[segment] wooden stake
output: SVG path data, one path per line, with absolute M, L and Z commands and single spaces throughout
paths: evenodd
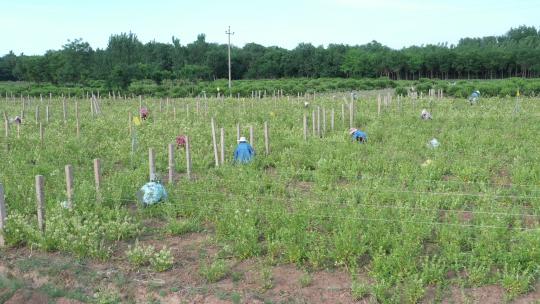
M 77 137 L 80 137 L 80 130 L 79 115 L 78 106 L 78 102 L 76 102 L 75 105 L 76 121 L 76 133 Z
M 36 124 L 39 123 L 40 117 L 39 106 L 36 106 L 35 115 L 35 120 Z
M 350 128 L 352 128 L 354 123 L 354 105 L 352 101 L 349 105 L 349 114 Z
M 265 149 L 266 155 L 269 155 L 269 137 L 268 124 L 265 120 L 264 125 L 264 129 L 265 145 Z
M 214 152 L 215 162 L 216 167 L 220 166 L 219 165 L 218 149 L 217 144 L 216 136 L 215 131 L 215 126 L 214 119 L 212 116 L 211 120 L 211 124 L 212 138 Z
M 91 99 L 89 99 L 90 107 L 90 111 L 93 118 L 94 116 L 94 107 L 93 100 Z
M 307 140 L 307 118 L 306 114 L 304 114 L 303 119 L 303 132 L 304 140 Z
M 20 139 L 20 125 L 18 122 L 17 127 L 17 138 Z
M 312 112 L 312 136 L 315 136 L 316 134 L 316 117 L 314 109 Z
M 73 197 L 74 193 L 73 182 L 73 169 L 71 165 L 66 165 L 65 168 L 66 187 L 67 199 L 68 206 L 71 208 L 73 205 Z
M 341 117 L 342 125 L 345 126 L 345 119 L 344 121 L 345 117 L 344 119 L 345 115 L 345 106 L 343 103 L 341 106 Z
M 220 143 L 221 149 L 220 147 L 221 157 L 221 164 L 224 165 L 225 155 L 225 135 L 224 128 L 221 128 L 220 131 Z
M 149 179 L 150 181 L 155 180 L 156 176 L 155 175 L 155 161 L 154 150 L 151 148 L 149 148 Z
M 331 131 L 334 131 L 334 123 L 335 117 L 334 108 L 332 108 L 331 113 Z
M 6 141 L 9 137 L 9 120 L 5 118 L 4 119 L 4 123 L 5 133 Z
M 101 194 L 100 190 L 101 184 L 101 170 L 100 159 L 94 159 L 93 163 L 94 165 L 94 172 L 95 182 L 96 194 L 99 202 L 100 200 L 101 202 Z
M 130 138 L 132 137 L 133 131 L 133 124 L 132 126 L 133 114 L 130 112 L 128 112 L 128 126 Z
M 49 123 L 49 107 L 47 104 L 46 109 L 46 123 Z
M 4 234 L 4 230 L 5 222 L 7 218 L 6 210 L 5 206 L 5 202 L 3 185 L 0 182 L 0 247 L 4 247 L 5 245 Z M 7 100 L 7 96 L 6 94 L 6 98 Z
M 320 119 L 321 121 L 321 117 L 320 113 L 321 115 L 320 107 L 317 107 L 317 136 L 320 137 L 321 137 L 321 126 Z
M 322 128 L 323 132 L 323 136 L 326 132 L 326 110 L 327 109 L 323 108 L 323 119 L 322 123 L 323 127 Z
M 254 141 L 254 130 L 252 125 L 250 126 L 249 127 L 249 132 L 250 140 L 250 144 L 251 144 L 253 148 L 255 144 Z
M 38 225 L 39 229 L 43 234 L 45 231 L 45 207 L 44 184 L 44 177 L 41 175 L 37 175 L 35 178 L 36 197 L 37 201 L 37 209 Z
M 174 146 L 173 144 L 169 144 L 168 147 L 168 160 L 169 178 L 168 180 L 169 184 L 173 184 L 174 182 L 174 173 L 175 169 L 174 156 Z
M 67 107 L 65 99 L 63 101 L 63 116 L 64 124 L 68 123 L 67 122 Z
M 190 137 L 186 136 L 186 142 L 185 146 L 186 152 L 186 161 L 187 175 L 188 179 L 191 179 L 192 165 L 191 160 L 190 145 L 189 138 Z
M 44 128 L 42 124 L 43 123 L 39 123 L 39 130 L 40 140 L 40 144 L 43 145 L 44 143 Z

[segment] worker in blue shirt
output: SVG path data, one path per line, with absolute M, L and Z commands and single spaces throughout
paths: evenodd
M 367 141 L 367 135 L 366 133 L 355 128 L 350 128 L 349 131 L 349 133 L 354 141 L 356 141 L 360 143 L 363 143 Z
M 245 137 L 241 137 L 238 141 L 238 145 L 234 153 L 234 161 L 240 163 L 246 163 L 251 162 L 255 154 L 255 151 L 251 145 L 247 142 Z

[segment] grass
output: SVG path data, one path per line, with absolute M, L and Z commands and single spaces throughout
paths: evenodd
M 500 284 L 511 298 L 529 291 L 538 276 L 538 235 L 525 229 L 537 229 L 540 209 L 540 171 L 536 152 L 540 150 L 539 99 L 522 99 L 521 113 L 513 114 L 515 99 L 482 99 L 479 105 L 471 106 L 464 100 L 395 100 L 378 115 L 376 98 L 357 100 L 354 125 L 368 132 L 368 144 L 352 144 L 348 137 L 348 109 L 345 103 L 345 121 L 341 117 L 342 100 L 322 99 L 310 100 L 309 108 L 303 108 L 303 100 L 280 100 L 206 100 L 182 99 L 162 101 L 163 112 L 158 111 L 159 99 L 143 100 L 150 110 L 150 119 L 134 129 L 137 141 L 133 151 L 127 120 L 127 112 L 137 113 L 138 101 L 101 101 L 103 115 L 92 118 L 87 100 L 78 100 L 81 129 L 80 139 L 75 136 L 74 101 L 68 103 L 68 122 L 63 124 L 61 100 L 51 100 L 49 123 L 45 123 L 45 143 L 40 145 L 38 128 L 33 119 L 35 108 L 39 106 L 42 123 L 46 103 L 33 100 L 25 104 L 25 118 L 18 139 L 13 126 L 8 139 L 0 136 L 0 180 L 5 188 L 9 209 L 6 238 L 10 246 L 29 246 L 46 251 L 61 251 L 82 258 L 109 260 L 118 240 L 132 241 L 145 231 L 155 239 L 205 230 L 214 235 L 224 257 L 239 260 L 255 257 L 271 260 L 273 264 L 291 263 L 311 269 L 367 269 L 373 282 L 370 293 L 379 300 L 415 301 L 423 297 L 427 286 L 451 284 L 449 273 L 460 273 L 469 286 Z M 167 177 L 166 145 L 180 134 L 190 135 L 194 179 L 188 180 L 182 175 L 176 185 L 166 185 L 170 200 L 147 208 L 135 208 L 135 193 L 148 179 L 148 147 L 156 150 L 156 171 Z M 241 123 L 241 134 L 249 137 L 249 125 L 254 126 L 256 160 L 242 167 L 229 162 L 236 143 L 236 123 Z M 38 233 L 35 212 L 34 176 L 45 175 L 47 227 L 45 235 Z M 215 117 L 218 128 L 225 127 L 225 164 L 215 168 L 210 131 L 210 117 Z M 222 257 L 207 265 L 202 262 L 200 275 L 210 282 L 218 281 L 231 272 Z M 65 198 L 64 167 L 67 163 L 74 166 L 74 210 L 65 210 L 59 205 Z M 102 160 L 102 192 L 99 202 L 94 188 L 92 162 L 95 157 Z M 21 101 L 0 101 L 0 111 L 12 116 L 21 111 Z M 176 149 L 174 163 L 177 172 L 186 172 L 185 151 Z M 313 136 L 311 116 L 321 107 L 321 136 Z M 267 120 L 270 131 L 270 154 L 265 156 L 263 124 Z M 421 108 L 431 109 L 434 118 L 431 122 L 418 119 Z M 303 141 L 302 119 L 308 117 L 309 140 Z M 437 149 L 426 148 L 427 141 L 435 137 L 442 143 Z M 155 270 L 169 269 L 172 261 L 168 256 Z M 260 275 L 265 286 L 272 288 L 271 275 Z M 335 114 L 335 129 L 331 131 L 330 118 L 331 108 Z M 156 227 L 146 227 L 146 223 L 157 223 Z M 326 132 L 322 123 L 326 115 Z
M 207 282 L 212 283 L 218 282 L 224 278 L 228 275 L 230 271 L 229 267 L 225 261 L 221 259 L 216 259 L 210 264 L 205 263 L 207 262 L 202 262 L 200 268 L 200 274 Z

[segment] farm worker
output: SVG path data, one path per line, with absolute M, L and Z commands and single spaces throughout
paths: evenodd
M 137 197 L 140 202 L 145 206 L 152 205 L 167 199 L 167 193 L 164 186 L 160 182 L 154 175 L 151 180 L 151 181 L 145 184 L 137 193 Z
M 366 133 L 355 128 L 350 128 L 349 131 L 349 133 L 354 141 L 356 141 L 360 143 L 363 143 L 367 141 L 367 135 Z
M 184 135 L 179 135 L 181 136 L 177 136 L 176 139 L 177 148 L 185 147 L 186 143 L 186 136 Z
M 147 108 L 144 107 L 140 109 L 140 115 L 141 119 L 146 120 L 148 116 L 149 112 Z
M 305 101 L 304 103 L 304 107 L 307 108 L 309 106 L 309 102 Z
M 9 119 L 9 122 L 13 124 L 13 123 L 17 124 L 21 124 L 22 123 L 22 119 L 18 116 L 14 117 L 16 118 Z
M 469 100 L 469 101 L 471 105 L 475 103 L 477 103 L 477 102 L 480 97 L 480 92 L 477 90 L 476 90 L 470 95 Z
M 238 141 L 238 145 L 234 153 L 234 161 L 240 163 L 246 163 L 251 162 L 255 154 L 255 151 L 251 145 L 247 142 L 245 137 L 241 137 Z
M 432 117 L 430 113 L 425 109 L 423 109 L 421 113 L 421 119 L 424 120 L 432 119 Z

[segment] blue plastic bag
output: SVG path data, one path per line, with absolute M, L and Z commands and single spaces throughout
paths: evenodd
M 137 196 L 138 200 L 145 206 L 152 205 L 158 203 L 167 199 L 167 193 L 165 187 L 161 183 L 157 182 L 148 182 L 138 191 Z

